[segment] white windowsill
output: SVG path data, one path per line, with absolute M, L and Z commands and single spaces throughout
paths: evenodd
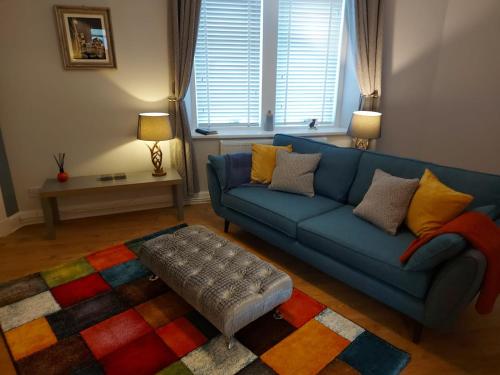
M 272 138 L 276 134 L 284 134 L 296 136 L 316 137 L 340 135 L 346 135 L 347 129 L 343 128 L 325 126 L 321 126 L 316 130 L 301 126 L 299 127 L 276 127 L 274 131 L 265 131 L 260 128 L 247 128 L 231 129 L 217 128 L 218 134 L 210 135 L 204 135 L 197 133 L 192 129 L 191 133 L 193 139 L 198 140 L 236 139 L 255 138 Z

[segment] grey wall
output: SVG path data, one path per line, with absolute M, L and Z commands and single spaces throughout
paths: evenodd
M 377 143 L 379 151 L 438 162 L 443 164 L 500 174 L 500 153 L 498 144 L 500 137 L 500 0 L 387 0 L 385 26 L 383 76 L 383 128 L 382 137 Z
M 1 65 L 0 74 L 0 120 L 20 210 L 35 210 L 39 208 L 38 196 L 28 190 L 40 187 L 46 178 L 55 176 L 58 170 L 51 154 L 59 152 L 67 152 L 66 170 L 71 176 L 136 171 L 152 169 L 149 152 L 143 142 L 136 139 L 137 114 L 143 111 L 166 111 L 169 82 L 167 67 L 167 0 L 0 0 L 0 27 Z M 65 71 L 62 66 L 53 9 L 54 4 L 110 7 L 118 69 L 105 69 L 86 71 Z M 131 204 L 145 194 L 165 194 L 161 192 L 141 192 L 135 196 L 88 196 L 78 202 L 62 199 L 62 208 L 78 203 L 82 205 L 120 200 L 125 205 Z M 168 155 L 167 143 L 163 142 L 164 155 Z

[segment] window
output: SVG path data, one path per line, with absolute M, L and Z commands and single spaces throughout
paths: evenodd
M 335 119 L 337 96 L 342 17 L 342 0 L 279 0 L 279 14 L 278 19 L 276 83 L 275 124 L 297 124 L 315 118 L 324 123 L 333 123 Z
M 197 123 L 199 127 L 246 126 L 258 126 L 268 109 L 274 110 L 276 126 L 302 125 L 314 117 L 322 124 L 335 124 L 338 93 L 344 10 L 344 0 L 202 0 L 199 31 L 194 65 Z
M 201 8 L 200 21 L 195 59 L 195 73 L 197 118 L 198 126 L 245 125 L 259 125 L 260 113 L 260 80 L 261 0 L 203 0 Z

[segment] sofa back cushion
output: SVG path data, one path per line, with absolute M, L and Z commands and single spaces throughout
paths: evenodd
M 349 190 L 355 176 L 360 156 L 362 152 L 356 149 L 350 148 L 343 148 L 332 145 L 303 138 L 295 137 L 281 134 L 277 134 L 274 138 L 273 144 L 280 146 L 291 144 L 294 152 L 301 153 L 321 153 L 322 156 L 314 177 L 314 189 L 315 193 L 335 200 L 342 203 L 346 202 Z
M 349 204 L 356 205 L 360 203 L 368 189 L 371 183 L 374 172 L 377 168 L 398 177 L 407 178 L 420 178 L 423 174 L 426 168 L 430 169 L 439 179 L 443 183 L 453 189 L 474 196 L 474 198 L 468 208 L 473 208 L 491 204 L 500 205 L 500 176 L 484 173 L 476 172 L 455 168 L 442 166 L 431 163 L 381 154 L 369 151 L 365 151 L 361 157 L 359 163 L 356 176 L 349 193 L 348 200 Z

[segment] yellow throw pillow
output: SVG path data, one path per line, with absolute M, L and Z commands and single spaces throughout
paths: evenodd
M 473 196 L 453 190 L 439 181 L 439 180 L 430 170 L 426 169 L 420 181 L 419 187 L 413 197 L 409 207 L 406 219 L 406 223 L 408 227 L 413 233 L 419 237 L 431 233 L 456 217 L 462 212 L 473 199 Z
M 283 149 L 289 152 L 292 152 L 292 145 L 284 146 L 278 146 L 259 144 L 252 144 L 252 157 L 251 180 L 253 182 L 267 184 L 271 183 L 272 177 L 276 164 L 276 151 L 279 149 Z

